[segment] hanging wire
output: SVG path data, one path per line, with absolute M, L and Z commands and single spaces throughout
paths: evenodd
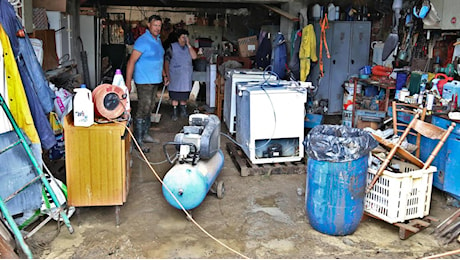
M 153 163 L 150 162 L 141 148 L 137 140 L 132 132 L 128 126 L 128 125 L 120 122 L 115 119 L 105 118 L 107 120 L 113 123 L 119 124 L 125 127 L 125 128 L 131 137 L 134 145 L 136 146 L 142 159 L 148 166 L 151 171 L 155 177 L 173 198 L 180 207 L 190 221 L 207 236 L 225 248 L 239 256 L 245 259 L 249 259 L 250 258 L 234 249 L 215 237 L 203 228 L 200 224 L 195 221 L 190 213 L 186 210 L 178 199 L 175 195 L 163 181 L 152 165 L 164 163 L 163 162 Z

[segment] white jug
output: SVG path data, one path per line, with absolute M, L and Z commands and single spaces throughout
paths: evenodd
M 74 90 L 75 94 L 73 102 L 73 106 L 74 126 L 82 126 L 87 127 L 91 126 L 94 122 L 94 105 L 92 99 L 92 94 L 91 90 L 87 89 L 85 84 L 81 84 L 81 88 L 75 88 Z
M 328 15 L 328 20 L 330 21 L 334 21 L 336 17 L 336 9 L 334 4 L 332 3 L 331 2 L 328 6 L 328 11 L 327 9 Z
M 372 62 L 373 60 L 373 65 L 383 65 L 382 54 L 384 46 L 384 42 L 382 41 L 373 41 L 371 44 L 371 48 L 373 51 L 373 55 Z
M 321 6 L 319 4 L 315 4 L 312 8 L 312 14 L 313 20 L 318 21 L 320 20 L 321 16 Z

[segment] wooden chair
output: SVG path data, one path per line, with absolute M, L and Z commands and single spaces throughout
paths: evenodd
M 422 169 L 427 169 L 433 161 L 435 157 L 442 147 L 450 134 L 453 130 L 456 124 L 453 121 L 447 130 L 423 121 L 424 120 L 419 119 L 421 112 L 419 111 L 414 116 L 400 137 L 396 144 L 390 142 L 376 135 L 373 135 L 376 140 L 383 145 L 391 148 L 391 149 L 368 187 L 366 191 L 367 193 L 371 190 L 378 179 L 383 173 L 396 153 L 397 153 L 405 159 Z M 439 141 L 426 161 L 421 163 L 420 159 L 408 152 L 400 146 L 402 142 L 407 136 L 411 130 L 413 130 L 422 135 L 428 138 L 438 140 Z
M 424 108 L 419 108 L 417 104 L 413 104 L 401 103 L 394 101 L 392 103 L 392 111 L 393 125 L 394 135 L 401 136 L 404 132 L 408 125 L 409 124 L 397 119 L 400 118 L 404 118 L 406 122 L 410 122 L 412 117 L 416 114 L 420 112 L 420 120 L 425 122 L 426 111 L 427 111 L 426 107 Z M 421 134 L 411 130 L 408 134 L 416 137 L 416 152 L 415 156 L 420 159 L 420 148 Z

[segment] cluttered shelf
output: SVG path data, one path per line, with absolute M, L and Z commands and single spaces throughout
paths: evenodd
M 344 115 L 348 115 L 350 126 L 356 127 L 358 124 L 362 126 L 363 121 L 370 122 L 380 121 L 386 117 L 386 113 L 388 110 L 391 94 L 396 88 L 395 81 L 386 77 L 373 77 L 371 78 L 352 78 L 345 89 L 346 93 L 344 97 Z M 357 104 L 348 107 L 345 101 L 348 97 L 350 104 Z

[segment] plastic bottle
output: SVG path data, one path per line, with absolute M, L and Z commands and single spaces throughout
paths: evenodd
M 130 111 L 130 102 L 129 91 L 127 87 L 126 86 L 122 73 L 120 69 L 116 69 L 115 76 L 114 74 L 112 85 L 118 86 L 122 88 L 126 95 L 126 108 L 125 106 L 126 111 Z
M 334 21 L 336 17 L 336 13 L 334 12 L 336 12 L 335 5 L 332 3 L 331 2 L 328 6 L 327 13 L 328 11 L 328 20 L 330 21 Z
M 312 16 L 315 21 L 316 21 L 320 20 L 321 16 L 321 6 L 319 4 L 315 4 L 312 9 Z
M 94 105 L 92 99 L 92 95 L 91 90 L 87 89 L 85 84 L 81 84 L 80 88 L 73 89 L 76 93 L 74 97 L 73 106 L 74 126 L 80 126 L 87 127 L 91 126 L 94 122 Z

